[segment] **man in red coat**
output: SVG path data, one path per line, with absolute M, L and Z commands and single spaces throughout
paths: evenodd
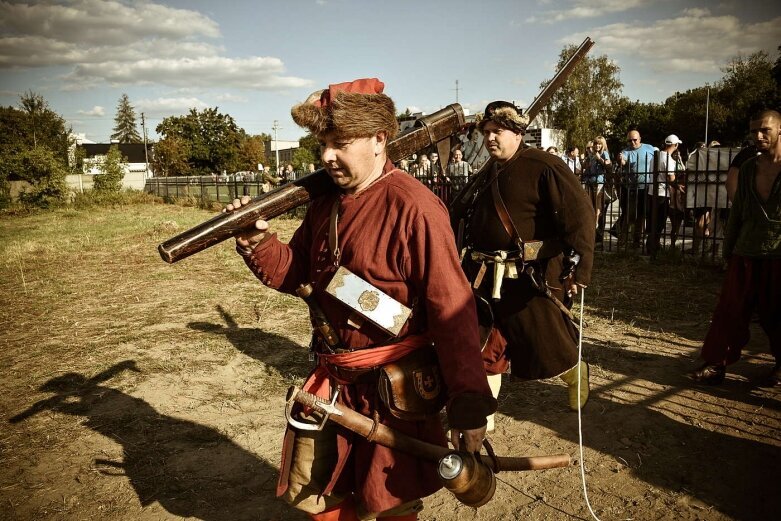
M 252 272 L 267 286 L 290 294 L 304 282 L 314 285 L 314 297 L 341 338 L 343 349 L 331 355 L 323 342 L 314 342 L 319 364 L 306 385 L 335 389 L 340 403 L 397 430 L 428 442 L 446 446 L 446 436 L 437 414 L 420 421 L 401 420 L 393 415 L 377 394 L 378 367 L 413 351 L 434 345 L 448 395 L 447 412 L 452 440 L 471 452 L 479 450 L 485 435 L 486 417 L 497 409 L 482 365 L 475 307 L 470 287 L 460 267 L 446 207 L 418 181 L 394 167 L 387 157 L 386 144 L 398 134 L 395 106 L 376 78 L 333 85 L 314 94 L 292 110 L 293 119 L 320 139 L 322 163 L 338 189 L 311 202 L 303 222 L 288 244 L 280 242 L 264 220 L 237 236 L 237 248 Z M 289 476 L 283 471 L 277 493 L 316 520 L 381 519 L 414 520 L 422 506 L 420 499 L 441 488 L 434 463 L 370 442 L 342 428 L 330 426 L 319 433 L 297 432 L 281 468 L 290 468 Z M 413 311 L 396 337 L 371 322 L 355 316 L 355 312 L 324 290 L 340 265 Z M 231 211 L 249 200 L 236 200 L 225 209 Z

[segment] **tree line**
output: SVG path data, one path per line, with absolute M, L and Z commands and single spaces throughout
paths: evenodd
M 582 150 L 586 143 L 599 135 L 605 136 L 611 150 L 624 149 L 627 131 L 635 129 L 641 132 L 645 143 L 660 144 L 668 134 L 675 133 L 692 149 L 698 141 L 705 141 L 706 109 L 708 122 L 708 140 L 715 139 L 722 145 L 740 146 L 748 136 L 748 119 L 757 111 L 768 108 L 777 109 L 781 104 L 781 54 L 773 62 L 766 52 L 760 51 L 749 55 L 733 57 L 722 69 L 723 77 L 712 85 L 706 85 L 673 94 L 662 103 L 650 103 L 630 100 L 622 94 L 623 85 L 620 79 L 620 68 L 605 55 L 585 58 L 575 69 L 564 85 L 554 95 L 551 102 L 541 116 L 544 125 L 565 130 L 567 146 L 578 146 Z M 575 45 L 562 48 L 556 70 L 561 69 L 576 50 Z M 540 86 L 544 86 L 551 81 L 546 80 Z

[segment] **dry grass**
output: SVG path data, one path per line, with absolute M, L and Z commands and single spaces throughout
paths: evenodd
M 309 325 L 302 302 L 267 289 L 251 276 L 229 241 L 170 266 L 161 261 L 155 248 L 161 241 L 213 215 L 201 209 L 155 204 L 57 211 L 0 218 L 0 414 L 0 519 L 171 519 L 179 516 L 222 521 L 236 519 L 304 519 L 273 500 L 285 388 L 306 375 Z M 586 294 L 586 353 L 592 364 L 595 395 L 586 418 L 587 458 L 594 502 L 604 519 L 751 519 L 778 503 L 750 503 L 748 489 L 767 497 L 779 477 L 776 466 L 760 480 L 750 467 L 778 450 L 781 421 L 777 393 L 758 390 L 750 381 L 768 362 L 762 338 L 723 392 L 689 388 L 679 375 L 693 365 L 722 277 L 718 270 L 669 258 L 657 263 L 620 255 L 598 256 L 594 280 Z M 501 454 L 575 452 L 572 414 L 567 413 L 560 381 L 504 384 L 494 445 Z M 578 493 L 578 474 L 572 471 L 503 476 L 495 501 L 480 511 L 493 518 L 563 519 L 588 517 Z M 428 500 L 424 519 L 455 520 L 474 515 L 443 492 Z M 720 462 L 698 468 L 700 445 L 737 461 L 729 469 L 734 480 L 715 483 L 705 478 L 721 472 Z M 299 222 L 281 219 L 273 223 L 284 240 Z

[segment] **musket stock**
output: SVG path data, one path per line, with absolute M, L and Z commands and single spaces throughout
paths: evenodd
M 158 250 L 163 260 L 169 263 L 175 262 L 232 237 L 241 230 L 252 226 L 257 219 L 269 220 L 336 189 L 325 169 L 321 169 L 298 180 L 255 198 L 248 204 L 232 212 L 218 214 L 213 218 L 182 233 L 160 244 Z M 418 120 L 415 127 L 389 142 L 387 146 L 388 158 L 394 162 L 405 158 L 458 132 L 465 124 L 463 110 L 459 104 L 451 104 L 439 111 Z

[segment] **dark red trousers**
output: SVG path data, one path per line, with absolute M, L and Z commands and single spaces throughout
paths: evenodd
M 739 360 L 742 349 L 750 339 L 749 324 L 753 312 L 757 311 L 761 326 L 769 338 L 771 351 L 777 363 L 781 362 L 781 259 L 757 259 L 731 255 L 718 304 L 714 312 L 711 324 L 703 345 L 701 356 L 707 364 L 732 364 Z

